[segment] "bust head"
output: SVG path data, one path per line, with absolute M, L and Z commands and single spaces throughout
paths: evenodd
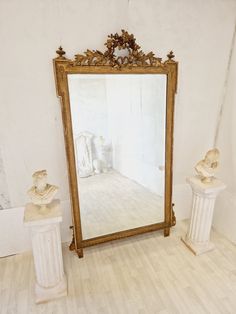
M 38 191 L 42 191 L 46 188 L 47 182 L 47 171 L 45 170 L 41 170 L 36 172 L 31 176 L 33 177 L 33 181 L 34 185 Z
M 204 161 L 205 165 L 211 168 L 217 168 L 219 159 L 219 154 L 220 154 L 218 149 L 216 148 L 213 149 L 208 151 L 205 156 Z
M 54 197 L 58 190 L 58 187 L 47 183 L 47 171 L 45 170 L 39 170 L 41 171 L 37 171 L 32 175 L 33 179 L 33 186 L 29 189 L 28 194 L 33 204 L 41 206 L 41 212 L 45 212 L 45 207 L 46 205 L 51 203 Z
M 216 148 L 215 148 L 208 151 L 205 156 L 201 161 L 199 161 L 195 167 L 195 169 L 197 173 L 200 177 L 202 182 L 205 183 L 210 183 L 213 181 L 215 173 L 216 172 L 219 165 L 219 157 L 220 153 L 218 149 Z

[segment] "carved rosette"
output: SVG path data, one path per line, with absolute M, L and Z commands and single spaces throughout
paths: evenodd
M 133 67 L 143 66 L 148 67 L 165 67 L 165 63 L 176 63 L 172 59 L 175 57 L 172 51 L 167 55 L 168 59 L 164 62 L 162 62 L 162 58 L 156 57 L 152 51 L 146 54 L 142 51 L 140 46 L 136 42 L 136 40 L 133 34 L 129 34 L 126 30 L 122 30 L 120 35 L 117 33 L 109 35 L 105 45 L 107 49 L 104 53 L 98 50 L 88 50 L 83 54 L 75 54 L 75 60 L 71 60 L 70 66 L 111 66 L 118 69 L 126 67 L 130 68 Z M 61 46 L 57 51 L 58 59 L 65 59 L 64 55 L 65 53 Z M 120 56 L 116 55 L 117 50 L 125 50 L 126 54 L 124 56 Z

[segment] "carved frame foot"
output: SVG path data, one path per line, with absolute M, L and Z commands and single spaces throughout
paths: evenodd
M 174 205 L 174 203 L 172 203 L 171 216 L 171 226 L 175 226 L 176 224 L 176 218 L 175 213 L 173 209 Z
M 76 250 L 75 249 L 75 245 L 74 232 L 74 227 L 72 226 L 70 226 L 70 228 L 72 231 L 72 238 L 71 242 L 69 246 L 69 250 L 72 251 Z
M 166 237 L 170 235 L 170 227 L 166 228 L 164 228 L 164 237 Z
M 78 249 L 76 249 L 75 244 L 74 230 L 74 226 L 70 226 L 70 228 L 72 231 L 72 240 L 69 246 L 70 251 L 76 251 L 77 254 L 79 258 L 82 258 L 83 256 L 83 249 L 82 247 Z
M 79 249 L 77 249 L 76 252 L 79 258 L 83 258 L 83 249 L 81 248 Z

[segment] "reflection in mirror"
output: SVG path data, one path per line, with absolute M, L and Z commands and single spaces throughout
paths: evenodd
M 68 78 L 74 142 L 79 193 L 82 230 L 84 239 L 152 224 L 164 221 L 165 154 L 166 88 L 166 74 L 147 74 L 143 75 L 125 74 L 116 75 L 108 74 L 69 74 Z

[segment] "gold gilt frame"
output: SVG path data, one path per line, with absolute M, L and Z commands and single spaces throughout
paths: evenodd
M 71 197 L 73 225 L 73 239 L 69 249 L 75 250 L 80 258 L 83 256 L 83 248 L 101 243 L 162 229 L 164 230 L 164 236 L 168 236 L 170 232 L 170 227 L 174 225 L 176 221 L 173 209 L 172 198 L 172 167 L 173 145 L 173 127 L 175 94 L 177 90 L 177 77 L 178 63 L 174 60 L 174 55 L 172 51 L 167 55 L 167 60 L 163 62 L 161 58 L 155 57 L 153 52 L 145 54 L 137 43 L 133 35 L 123 30 L 119 33 L 109 35 L 105 45 L 107 49 L 104 53 L 97 50 L 88 50 L 83 54 L 76 54 L 74 60 L 65 58 L 65 53 L 61 47 L 55 52 L 59 55 L 53 60 L 57 94 L 60 99 L 61 103 L 62 116 L 68 168 L 70 193 Z M 73 139 L 68 83 L 67 74 L 77 74 L 85 74 L 167 74 L 167 83 L 166 126 L 165 169 L 165 207 L 164 222 L 157 223 L 132 229 L 117 232 L 88 239 L 83 239 L 81 225 L 78 186 Z M 124 57 L 114 55 L 117 49 L 126 49 L 128 55 Z

